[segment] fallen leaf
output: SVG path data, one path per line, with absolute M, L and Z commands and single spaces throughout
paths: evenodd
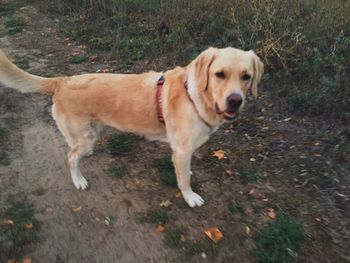
M 183 196 L 182 195 L 181 191 L 177 191 L 175 195 L 178 199 L 179 198 Z
M 14 225 L 14 221 L 13 221 L 9 219 L 5 219 L 3 222 L 3 224 L 8 225 Z
M 96 60 L 98 57 L 96 55 L 90 56 L 89 60 L 90 59 L 92 61 Z
M 266 198 L 261 199 L 265 202 L 269 202 L 267 201 L 270 199 Z
M 249 195 L 253 195 L 255 192 L 255 188 L 253 188 L 249 191 Z
M 249 237 L 251 233 L 251 231 L 249 227 L 250 226 L 246 226 L 245 231 L 246 229 L 246 233 Z
M 225 155 L 225 151 L 221 150 L 216 150 L 218 151 L 214 151 L 212 156 L 216 157 L 220 160 L 221 159 L 226 158 Z
M 213 242 L 217 243 L 223 236 L 222 232 L 217 228 L 219 227 L 210 227 L 212 228 L 207 228 L 204 232 Z
M 26 257 L 24 259 L 23 257 L 22 263 L 31 263 L 32 261 L 30 258 Z
M 184 242 L 185 240 L 185 236 L 182 234 L 180 234 L 180 238 L 179 236 L 180 241 Z
M 257 160 L 254 158 L 250 158 L 251 163 L 252 162 L 255 162 Z
M 32 229 L 33 228 L 33 224 L 31 223 L 27 224 L 25 224 L 25 227 L 28 229 Z
M 269 208 L 267 214 L 271 219 L 275 219 L 276 217 L 276 213 L 274 209 L 273 208 Z
M 171 201 L 167 200 L 163 201 L 160 203 L 161 208 L 162 207 L 168 207 L 173 203 Z
M 282 120 L 285 122 L 287 122 L 291 120 L 293 118 L 289 117 Z
M 80 207 L 73 208 L 72 211 L 75 212 L 79 212 L 82 208 L 82 206 L 78 206 Z
M 321 222 L 321 219 L 320 218 L 316 218 L 315 219 L 317 222 Z
M 165 232 L 165 227 L 162 225 L 158 225 L 156 229 L 156 232 L 161 233 Z

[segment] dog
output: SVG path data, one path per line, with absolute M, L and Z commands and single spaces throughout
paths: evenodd
M 192 190 L 190 182 L 192 173 L 190 167 L 192 153 L 198 148 L 223 124 L 234 122 L 244 105 L 248 90 L 256 97 L 259 83 L 263 74 L 264 66 L 257 55 L 252 51 L 245 51 L 230 47 L 220 49 L 209 47 L 185 67 L 179 67 L 163 72 L 149 72 L 141 74 L 123 74 L 99 73 L 49 78 L 40 77 L 28 73 L 18 68 L 0 50 L 0 81 L 7 87 L 16 89 L 22 93 L 35 92 L 43 93 L 53 97 L 52 115 L 59 129 L 64 136 L 70 148 L 68 155 L 69 168 L 73 183 L 77 189 L 84 189 L 88 188 L 88 183 L 79 170 L 79 160 L 93 151 L 94 144 L 98 138 L 101 129 L 105 124 L 123 132 L 129 132 L 144 136 L 151 140 L 158 140 L 168 142 L 172 150 L 172 159 L 175 169 L 178 186 L 182 193 L 184 199 L 191 208 L 205 204 L 203 198 Z

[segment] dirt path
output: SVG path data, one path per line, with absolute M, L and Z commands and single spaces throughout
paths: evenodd
M 194 186 L 201 192 L 207 201 L 204 207 L 190 210 L 183 201 L 175 196 L 177 190 L 160 184 L 154 160 L 166 157 L 170 152 L 166 145 L 148 142 L 142 139 L 136 139 L 133 152 L 118 158 L 110 156 L 106 149 L 106 140 L 111 132 L 107 130 L 93 155 L 82 162 L 82 171 L 91 185 L 87 191 L 76 191 L 68 175 L 66 156 L 68 148 L 51 117 L 51 98 L 35 94 L 25 95 L 0 86 L 0 125 L 10 131 L 7 144 L 11 162 L 8 166 L 0 165 L 0 204 L 9 193 L 27 192 L 39 212 L 38 217 L 43 223 L 39 242 L 25 249 L 24 254 L 32 258 L 33 262 L 172 262 L 181 260 L 181 251 L 164 247 L 162 235 L 155 231 L 156 224 L 141 224 L 136 220 L 137 214 L 159 208 L 159 202 L 166 200 L 171 200 L 169 229 L 175 227 L 183 230 L 187 240 L 197 240 L 203 238 L 203 229 L 210 226 L 219 226 L 225 236 L 220 244 L 206 251 L 207 262 L 252 262 L 251 250 L 255 247 L 253 239 L 272 221 L 266 214 L 267 209 L 274 207 L 290 214 L 308 231 L 309 238 L 298 258 L 300 262 L 350 262 L 349 246 L 350 238 L 349 208 L 348 199 L 342 199 L 350 193 L 347 178 L 341 178 L 344 187 L 333 186 L 340 194 L 335 200 L 321 194 L 324 190 L 314 176 L 307 177 L 303 169 L 316 175 L 320 151 L 323 156 L 319 163 L 325 162 L 331 153 L 327 144 L 317 132 L 322 127 L 299 119 L 292 121 L 274 111 L 268 102 L 249 107 L 244 118 L 234 125 L 222 129 L 193 156 Z M 102 59 L 77 65 L 69 63 L 72 54 L 86 51 L 85 47 L 58 37 L 58 22 L 40 13 L 33 6 L 29 5 L 18 9 L 15 14 L 24 18 L 26 22 L 25 31 L 12 35 L 6 34 L 6 29 L 0 29 L 0 47 L 13 59 L 24 57 L 30 62 L 28 71 L 40 75 L 58 75 L 94 72 L 105 66 Z M 128 176 L 121 179 L 112 178 L 107 171 L 113 163 L 128 164 Z M 237 175 L 238 170 L 258 169 L 262 175 L 259 181 L 247 182 Z M 231 217 L 226 206 L 233 200 L 237 200 L 242 204 L 244 213 Z M 220 148 L 225 149 L 228 158 L 220 161 L 211 156 L 212 152 Z M 184 261 L 203 262 L 203 255 L 198 253 Z M 106 217 L 114 220 L 106 225 Z M 342 171 L 347 174 L 346 162 Z M 251 233 L 247 233 L 248 225 Z

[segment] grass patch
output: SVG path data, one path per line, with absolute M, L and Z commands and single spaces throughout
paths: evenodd
M 4 165 L 6 166 L 10 164 L 10 160 L 8 155 L 7 152 L 2 149 L 0 149 L 0 165 Z
M 305 237 L 304 231 L 301 226 L 297 225 L 290 217 L 284 214 L 279 213 L 276 220 L 268 227 L 264 230 L 256 240 L 257 249 L 254 251 L 254 255 L 258 262 L 265 263 L 273 263 L 288 262 L 292 259 L 295 259 L 298 251 L 301 247 L 304 241 Z
M 258 172 L 254 170 L 247 170 L 245 171 L 240 171 L 239 173 L 239 177 L 242 183 L 244 184 L 256 182 L 262 178 L 261 174 Z
M 156 161 L 156 166 L 159 172 L 160 179 L 162 183 L 168 186 L 175 187 L 177 187 L 177 181 L 175 172 L 173 164 L 171 158 L 168 158 L 164 159 L 160 159 Z
M 136 136 L 131 134 L 128 134 L 123 133 L 119 134 L 113 134 L 108 141 L 108 146 L 109 152 L 113 155 L 125 154 L 127 152 L 131 150 L 132 143 L 136 138 Z
M 239 213 L 243 212 L 243 208 L 242 204 L 238 203 L 240 202 L 233 201 L 229 203 L 228 208 L 229 212 L 233 215 L 239 212 L 241 212 Z
M 39 231 L 41 227 L 41 222 L 35 218 L 35 210 L 33 204 L 30 202 L 25 194 L 21 193 L 22 194 L 13 195 L 9 196 L 5 202 L 4 207 L 0 212 L 0 255 L 4 255 L 6 257 L 18 257 L 24 246 L 36 241 L 37 241 Z
M 151 210 L 146 213 L 141 213 L 138 215 L 137 216 L 137 220 L 141 223 L 161 224 L 163 225 L 167 223 L 169 221 L 169 217 L 166 210 L 164 209 L 158 209 L 156 210 Z
M 178 228 L 174 229 L 164 233 L 163 237 L 163 241 L 165 246 L 177 249 L 181 249 L 183 253 L 187 256 L 192 256 L 199 253 L 204 252 L 206 252 L 212 249 L 212 245 L 208 239 L 191 240 L 187 240 L 182 233 Z
M 110 167 L 109 172 L 110 176 L 114 178 L 121 178 L 123 177 L 127 174 L 127 170 L 126 166 L 122 165 L 115 164 Z
M 15 10 L 15 6 L 11 3 L 0 3 L 0 16 L 6 16 L 11 15 L 13 14 Z
M 15 57 L 14 62 L 17 66 L 24 70 L 28 69 L 30 67 L 29 64 L 29 59 L 25 57 Z
M 7 19 L 4 24 L 7 29 L 10 35 L 11 34 L 15 34 L 19 32 L 22 32 L 25 25 L 25 23 L 23 19 L 15 17 L 10 17 L 12 18 Z
M 87 61 L 88 59 L 88 57 L 84 55 L 75 55 L 77 56 L 73 56 L 70 60 L 71 63 L 75 64 L 79 64 Z

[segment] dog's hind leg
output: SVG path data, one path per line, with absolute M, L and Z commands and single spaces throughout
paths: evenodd
M 73 132 L 76 136 L 77 140 L 77 144 L 74 145 L 68 155 L 69 166 L 71 175 L 72 176 L 72 180 L 77 189 L 85 189 L 88 187 L 88 183 L 86 179 L 82 175 L 79 168 L 79 163 L 80 159 L 92 153 L 93 149 L 95 143 L 98 138 L 98 130 L 93 126 L 90 123 L 82 125 L 78 125 L 75 123 Z

